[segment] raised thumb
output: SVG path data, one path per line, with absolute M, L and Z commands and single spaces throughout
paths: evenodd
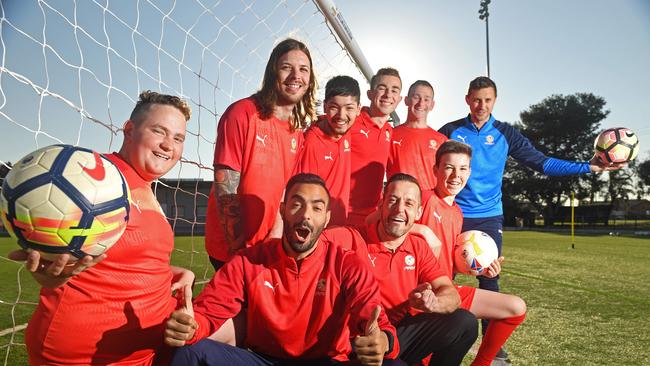
M 381 306 L 377 305 L 373 310 L 369 319 L 367 323 L 364 335 L 368 336 L 369 335 L 379 331 L 378 319 L 381 312 Z

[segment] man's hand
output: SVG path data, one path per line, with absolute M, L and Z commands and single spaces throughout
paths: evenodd
M 171 292 L 173 293 L 178 290 L 182 290 L 185 286 L 189 286 L 192 288 L 195 278 L 195 273 L 187 269 L 180 267 L 171 266 L 172 273 L 173 275 L 171 287 Z
M 598 172 L 598 173 L 606 171 L 613 171 L 618 170 L 627 166 L 627 162 L 621 163 L 605 163 L 600 160 L 595 154 L 589 162 L 591 172 Z
M 181 304 L 180 308 L 172 313 L 169 320 L 167 320 L 166 325 L 164 342 L 169 346 L 178 347 L 184 346 L 187 341 L 193 338 L 195 332 L 198 327 L 198 323 L 195 321 L 192 303 L 192 291 L 191 286 L 184 286 L 182 292 L 179 292 L 179 303 Z
M 505 258 L 502 256 L 493 261 L 490 265 L 482 275 L 485 277 L 489 278 L 493 278 L 497 276 L 500 273 L 501 269 L 501 264 Z
M 381 312 L 381 307 L 378 305 L 373 311 L 370 318 L 367 323 L 365 329 L 364 334 L 355 338 L 353 342 L 353 347 L 358 359 L 362 365 L 381 365 L 383 361 L 384 355 L 388 350 L 388 336 L 379 328 L 378 319 Z
M 446 313 L 447 311 L 443 309 L 440 302 L 438 298 L 435 294 L 432 286 L 430 282 L 419 284 L 409 295 L 409 305 L 414 308 L 422 311 L 434 313 Z
M 63 285 L 72 277 L 77 275 L 105 259 L 108 255 L 102 254 L 96 257 L 88 255 L 76 261 L 71 261 L 71 254 L 63 254 L 51 255 L 51 260 L 44 259 L 39 252 L 34 250 L 30 251 L 21 250 L 17 250 L 8 254 L 10 259 L 18 261 L 25 261 L 26 269 L 31 272 L 36 281 L 44 287 L 51 288 L 55 288 Z

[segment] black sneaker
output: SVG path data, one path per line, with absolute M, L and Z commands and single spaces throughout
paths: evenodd
M 505 350 L 505 349 L 501 348 L 497 353 L 492 363 L 491 362 L 491 366 L 510 366 L 512 365 L 510 359 L 508 358 L 508 354 Z

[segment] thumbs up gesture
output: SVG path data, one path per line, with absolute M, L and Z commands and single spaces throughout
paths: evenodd
M 198 325 L 194 318 L 194 314 L 192 302 L 192 291 L 191 286 L 185 285 L 179 293 L 179 308 L 171 314 L 170 319 L 168 319 L 166 323 L 165 336 L 164 340 L 167 345 L 175 347 L 181 347 L 189 340 L 193 338 Z
M 353 341 L 353 347 L 358 359 L 362 365 L 381 365 L 385 353 L 388 349 L 388 340 L 387 336 L 379 327 L 378 320 L 381 312 L 381 308 L 378 304 L 371 314 L 371 316 L 366 325 L 363 335 L 357 336 Z

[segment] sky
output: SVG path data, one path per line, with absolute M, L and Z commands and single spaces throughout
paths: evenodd
M 275 43 L 289 35 L 305 41 L 310 47 L 321 89 L 332 75 L 348 74 L 358 79 L 365 90 L 368 84 L 337 43 L 311 0 L 254 1 L 216 0 L 85 0 L 1 1 L 0 6 L 0 132 L 4 138 L 0 146 L 0 163 L 15 161 L 33 149 L 56 143 L 77 144 L 104 152 L 119 150 L 122 126 L 142 89 L 150 89 L 183 96 L 193 108 L 183 161 L 168 177 L 210 179 L 217 120 L 230 103 L 253 93 L 259 88 L 268 55 Z M 650 2 L 639 0 L 612 1 L 594 0 L 559 1 L 493 0 L 489 8 L 490 74 L 498 86 L 498 100 L 493 112 L 497 120 L 517 122 L 521 111 L 551 95 L 590 92 L 605 98 L 610 113 L 601 127 L 625 126 L 635 130 L 641 141 L 641 159 L 650 156 L 650 104 L 644 94 L 650 81 Z M 485 22 L 478 19 L 479 1 L 430 1 L 340 0 L 334 1 L 373 70 L 389 65 L 400 70 L 406 88 L 416 79 L 426 79 L 434 85 L 436 105 L 428 120 L 433 128 L 468 114 L 464 99 L 470 79 L 486 74 Z M 402 119 L 407 115 L 403 104 L 397 109 Z
M 508 122 L 520 121 L 520 112 L 554 94 L 567 95 L 580 92 L 589 92 L 604 98 L 610 114 L 602 123 L 602 127 L 628 127 L 636 132 L 641 142 L 642 158 L 650 157 L 650 103 L 644 99 L 650 83 L 650 2 L 642 0 L 607 1 L 603 0 L 541 1 L 519 0 L 493 0 L 489 6 L 490 77 L 497 83 L 498 97 L 493 113 L 496 119 Z M 434 128 L 467 115 L 468 109 L 464 99 L 469 81 L 477 76 L 486 75 L 486 25 L 478 17 L 479 1 L 401 1 L 398 6 L 394 1 L 376 0 L 371 2 L 361 1 L 337 1 L 338 6 L 372 68 L 391 66 L 399 70 L 406 88 L 416 79 L 424 79 L 434 84 L 436 105 L 429 117 L 429 124 Z M 403 104 L 397 111 L 403 119 L 407 111 Z

